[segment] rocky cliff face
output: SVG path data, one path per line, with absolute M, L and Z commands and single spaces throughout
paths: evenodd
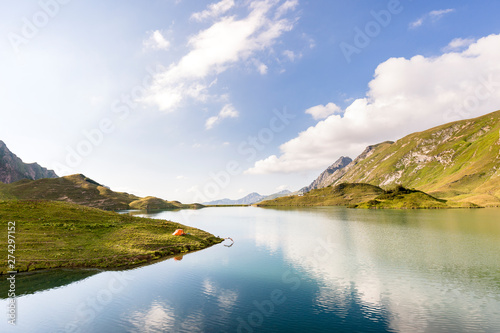
M 310 191 L 314 189 L 323 188 L 328 186 L 334 182 L 337 178 L 342 169 L 343 169 L 352 162 L 352 158 L 342 156 L 334 163 L 330 166 L 323 172 L 321 173 L 319 177 L 315 180 L 308 186 L 301 189 L 300 192 L 305 193 Z
M 26 164 L 19 158 L 9 150 L 3 141 L 0 141 L 0 182 L 7 183 L 12 183 L 24 179 L 34 180 L 44 178 L 56 178 L 58 177 L 55 172 L 42 167 L 36 163 Z

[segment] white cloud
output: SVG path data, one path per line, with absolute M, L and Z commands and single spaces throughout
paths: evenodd
M 409 27 L 412 29 L 418 28 L 418 27 L 422 26 L 425 21 L 429 18 L 433 20 L 434 21 L 436 21 L 440 19 L 445 15 L 451 13 L 455 11 L 455 9 L 444 9 L 440 10 L 434 10 L 426 14 L 414 21 L 409 24 Z
M 224 14 L 231 9 L 235 5 L 234 0 L 222 0 L 221 2 L 209 4 L 207 9 L 201 12 L 197 12 L 192 14 L 191 18 L 195 20 L 200 21 L 204 20 L 208 18 L 215 18 L 220 16 Z
M 339 114 L 343 111 L 340 107 L 333 103 L 329 103 L 326 105 L 318 105 L 310 108 L 305 111 L 306 114 L 311 114 L 314 120 L 324 119 L 333 114 Z
M 471 38 L 465 38 L 467 39 L 461 38 L 454 38 L 444 49 L 443 47 L 443 51 L 454 51 L 458 50 L 463 49 L 470 46 L 471 44 L 475 42 L 475 39 Z
M 259 161 L 245 173 L 251 174 L 286 173 L 322 169 L 342 155 L 355 157 L 368 145 L 388 140 L 398 139 L 412 132 L 424 130 L 445 123 L 456 120 L 474 117 L 500 109 L 500 35 L 491 35 L 480 39 L 461 52 L 445 53 L 436 57 L 425 57 L 418 55 L 410 59 L 400 58 L 391 58 L 379 65 L 375 71 L 375 77 L 369 84 L 369 90 L 366 97 L 355 100 L 345 111 L 344 116 L 332 115 L 302 132 L 295 138 L 280 146 L 281 153 L 280 157 L 273 155 Z
M 300 59 L 302 56 L 302 54 L 297 54 L 294 52 L 290 50 L 285 50 L 284 52 L 283 50 L 283 55 L 288 58 L 291 62 L 293 62 L 297 59 Z
M 444 9 L 442 10 L 435 10 L 430 12 L 429 15 L 430 16 L 435 18 L 439 18 L 446 14 L 450 13 L 455 11 L 455 9 Z
M 245 18 L 239 19 L 234 16 L 228 16 L 220 18 L 208 28 L 191 37 L 187 45 L 192 49 L 176 63 L 171 64 L 165 71 L 156 75 L 154 82 L 149 88 L 142 102 L 151 105 L 156 105 L 160 110 L 171 111 L 178 107 L 183 100 L 190 97 L 195 99 L 208 97 L 208 86 L 204 81 L 211 76 L 211 82 L 216 76 L 239 62 L 246 61 L 257 53 L 271 48 L 276 41 L 283 33 L 292 30 L 294 21 L 286 18 L 271 19 L 277 10 L 280 1 L 263 0 L 249 2 L 248 7 L 250 12 Z M 258 70 L 263 72 L 263 67 Z M 192 95 L 193 90 L 197 93 Z
M 294 9 L 298 6 L 299 2 L 298 0 L 286 0 L 277 10 L 275 16 L 275 18 L 279 18 L 281 17 L 289 11 L 292 10 L 296 10 Z
M 256 59 L 254 59 L 254 64 L 256 67 L 258 71 L 261 75 L 263 75 L 267 74 L 268 70 L 268 66 Z
M 238 111 L 230 104 L 226 104 L 222 109 L 217 116 L 215 116 L 208 118 L 205 124 L 206 129 L 209 129 L 214 128 L 212 127 L 223 119 L 228 118 L 237 118 L 239 115 Z
M 415 21 L 410 23 L 410 28 L 414 28 L 413 29 L 418 27 L 422 25 L 424 20 L 424 18 L 420 18 Z
M 163 50 L 167 50 L 170 46 L 170 41 L 166 40 L 162 33 L 158 30 L 156 30 L 149 33 L 149 38 L 143 41 L 143 45 L 144 49 Z
M 278 186 L 276 189 L 277 192 L 281 192 L 282 191 L 287 190 L 289 189 L 288 185 L 280 185 L 282 186 Z
M 188 179 L 188 177 L 181 175 L 180 175 L 175 178 L 178 180 L 184 180 Z

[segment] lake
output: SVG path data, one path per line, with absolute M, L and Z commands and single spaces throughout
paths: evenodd
M 232 247 L 230 240 L 205 250 L 126 271 L 108 272 L 59 270 L 18 277 L 18 285 L 27 294 L 17 299 L 18 322 L 16 327 L 8 326 L 6 312 L 0 323 L 0 332 L 373 332 L 500 332 L 500 209 L 399 211 L 395 210 L 357 210 L 337 207 L 281 210 L 250 207 L 234 207 L 148 213 L 148 217 L 169 219 L 202 229 L 221 237 L 230 237 L 235 241 Z M 7 300 L 2 298 L 0 306 L 6 310 Z

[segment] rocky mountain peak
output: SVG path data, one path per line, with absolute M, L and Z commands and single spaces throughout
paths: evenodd
M 343 169 L 352 162 L 352 159 L 349 157 L 342 156 L 330 166 L 315 180 L 308 186 L 301 189 L 300 192 L 305 193 L 310 191 L 314 189 L 322 188 L 328 186 L 332 183 L 331 179 L 333 174 Z
M 34 180 L 44 178 L 56 178 L 58 177 L 53 170 L 49 170 L 40 166 L 36 163 L 32 163 L 28 164 L 23 162 L 22 160 L 9 150 L 4 142 L 0 140 L 0 182 L 7 183 L 12 183 L 24 179 Z

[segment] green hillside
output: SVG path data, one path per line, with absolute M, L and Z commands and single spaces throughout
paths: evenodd
M 486 115 L 473 119 L 458 121 L 440 126 L 421 132 L 411 134 L 393 143 L 387 142 L 371 147 L 345 168 L 334 174 L 331 184 L 336 185 L 343 183 L 366 183 L 387 188 L 399 184 L 409 188 L 415 188 L 426 192 L 438 198 L 464 202 L 472 202 L 481 206 L 500 206 L 500 110 Z
M 395 188 L 386 191 L 372 200 L 352 206 L 354 208 L 381 209 L 432 209 L 455 208 L 478 208 L 478 206 L 474 204 L 462 202 L 454 202 L 436 198 L 424 192 L 405 188 L 401 186 L 396 186 Z
M 0 202 L 0 228 L 7 230 L 8 221 L 15 221 L 15 250 L 16 270 L 23 271 L 61 267 L 78 267 L 111 268 L 141 264 L 167 256 L 201 249 L 223 241 L 206 232 L 169 221 L 136 217 L 101 210 L 64 202 L 42 201 L 11 201 Z M 5 258 L 0 266 L 0 273 L 7 273 L 7 236 L 5 236 L 0 249 L 0 256 Z M 183 229 L 190 235 L 173 237 L 172 233 L 179 228 Z
M 473 204 L 462 202 L 454 202 L 436 198 L 421 191 L 408 189 L 401 186 L 397 186 L 393 189 L 385 190 L 379 187 L 373 185 L 361 183 L 345 183 L 334 186 L 329 186 L 324 188 L 313 190 L 300 196 L 298 195 L 279 198 L 258 203 L 257 206 L 263 207 L 298 206 L 347 206 L 353 208 L 370 208 L 411 209 L 428 209 L 451 208 L 473 208 L 478 207 Z
M 147 197 L 138 199 L 130 203 L 129 206 L 132 209 L 148 210 L 163 209 L 181 209 L 186 208 L 197 209 L 205 206 L 198 204 L 183 204 L 177 201 L 168 201 L 155 197 L 149 196 Z
M 385 193 L 381 188 L 368 184 L 362 184 L 341 184 L 334 187 L 327 187 L 313 190 L 301 196 L 298 195 L 282 197 L 258 203 L 257 206 L 340 206 L 345 206 L 354 205 L 374 199 L 379 195 Z
M 193 208 L 199 208 L 204 206 L 196 204 L 189 205 L 183 204 L 177 201 L 166 201 L 158 198 L 150 197 L 143 198 L 127 193 L 113 191 L 106 187 L 81 174 L 77 174 L 53 179 L 23 180 L 10 184 L 6 184 L 0 183 L 0 200 L 40 200 L 63 201 L 100 209 L 109 210 L 144 209 L 170 209 Z
M 140 198 L 127 193 L 115 192 L 80 174 L 74 175 L 52 179 L 47 178 L 36 180 L 23 180 L 10 184 L 6 184 L 0 185 L 0 199 L 39 200 L 65 201 L 91 207 L 109 210 L 119 210 L 128 209 L 131 202 Z

